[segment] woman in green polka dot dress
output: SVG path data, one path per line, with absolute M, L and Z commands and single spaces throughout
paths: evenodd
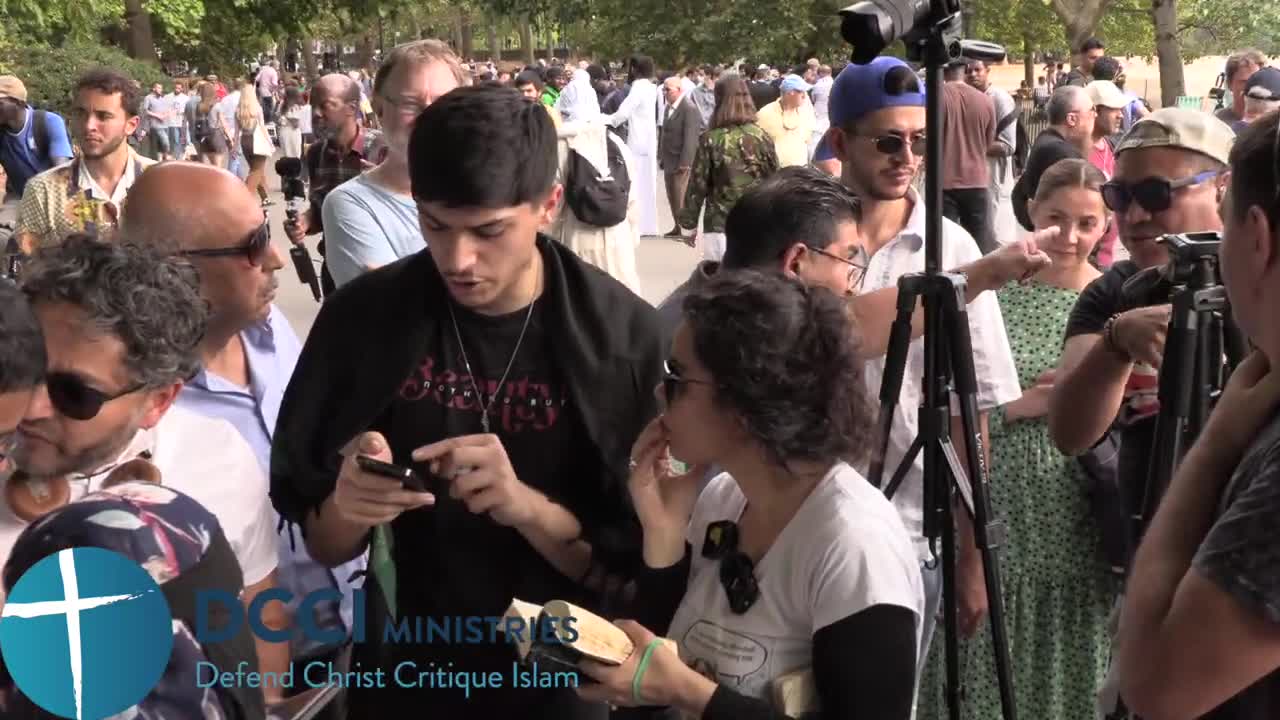
M 1058 237 L 1042 245 L 1054 263 L 1029 283 L 1008 285 L 997 293 L 1023 389 L 1023 397 L 996 410 L 990 417 L 991 466 L 990 487 L 995 513 L 1008 527 L 1008 541 L 1000 550 L 1006 626 L 1018 717 L 1039 720 L 1086 720 L 1095 717 L 1095 696 L 1105 674 L 1110 649 L 1107 621 L 1118 585 L 1110 573 L 1100 547 L 1100 533 L 1089 507 L 1077 460 L 1061 455 L 1048 436 L 1047 406 L 1068 317 L 1081 291 L 1100 274 L 1087 260 L 1108 222 L 1100 191 L 1105 176 L 1085 160 L 1061 160 L 1043 174 L 1029 211 L 1037 230 L 1058 226 Z M 994 720 L 1002 717 L 989 625 L 983 622 L 974 638 L 961 644 L 962 717 L 968 720 Z M 918 717 L 922 720 L 942 720 L 948 717 L 945 702 L 945 639 L 939 634 L 932 643 L 929 661 L 921 679 Z

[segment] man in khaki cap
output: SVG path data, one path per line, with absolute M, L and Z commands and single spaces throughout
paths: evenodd
M 1226 182 L 1226 171 L 1234 135 L 1225 123 L 1204 112 L 1166 107 L 1135 123 L 1116 149 L 1116 176 L 1103 187 L 1104 201 L 1114 213 L 1121 240 L 1133 259 L 1117 262 L 1082 293 L 1069 318 L 1061 363 L 1050 402 L 1049 429 L 1059 449 L 1070 456 L 1083 454 L 1108 433 L 1115 420 L 1121 419 L 1118 477 L 1126 517 L 1140 511 L 1154 433 L 1158 376 L 1170 314 L 1168 287 L 1141 292 L 1124 288 L 1125 282 L 1141 270 L 1168 264 L 1168 252 L 1157 240 L 1165 234 L 1222 230 L 1218 209 Z M 1103 692 L 1110 699 L 1116 686 L 1114 675 Z
M 0 163 L 8 177 L 7 190 L 15 205 L 24 190 L 28 180 L 39 173 L 66 162 L 73 156 L 64 119 L 55 113 L 31 108 L 27 101 L 27 90 L 19 78 L 9 75 L 0 76 Z M 0 219 L 7 220 L 11 218 L 0 215 Z
M 1115 173 L 1115 148 L 1122 138 L 1125 107 L 1130 101 L 1112 81 L 1096 80 L 1087 85 L 1085 89 L 1094 105 L 1095 117 L 1091 147 L 1088 156 L 1089 162 L 1102 171 L 1109 180 Z M 1113 262 L 1118 231 L 1113 222 L 1095 247 L 1094 261 L 1101 268 L 1108 269 Z

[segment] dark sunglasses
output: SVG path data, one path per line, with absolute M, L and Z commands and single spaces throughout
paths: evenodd
M 702 384 L 711 385 L 715 384 L 706 380 L 689 379 L 682 376 L 672 360 L 668 360 L 664 362 L 663 372 L 661 380 L 665 399 L 668 406 L 673 404 L 678 394 L 679 387 L 683 384 Z
M 1161 178 L 1147 178 L 1130 184 L 1119 181 L 1110 181 L 1102 185 L 1101 190 L 1105 205 L 1115 213 L 1125 213 L 1134 201 L 1147 212 L 1153 214 L 1168 210 L 1172 204 L 1174 191 L 1181 188 L 1196 185 L 1218 176 L 1221 171 L 1213 170 L 1202 172 L 1193 176 L 1172 181 Z
M 100 411 L 104 404 L 141 390 L 145 385 L 141 383 L 132 385 L 121 391 L 114 393 L 107 393 L 90 386 L 77 376 L 65 373 L 51 373 L 46 376 L 45 383 L 48 395 L 53 406 L 59 413 L 74 420 L 85 421 L 94 418 Z
M 868 264 L 865 259 L 865 251 L 859 248 L 856 260 L 838 255 L 816 247 L 805 246 L 817 253 L 844 263 L 850 266 L 848 277 L 850 286 L 860 289 L 864 281 L 868 268 Z
M 732 611 L 740 615 L 746 613 L 759 598 L 759 586 L 754 574 L 754 564 L 750 557 L 738 550 L 739 540 L 739 532 L 736 522 L 725 520 L 712 523 L 708 525 L 701 553 L 703 557 L 720 561 L 719 575 L 721 583 L 724 588 Z
M 270 227 L 268 221 L 264 221 L 260 226 L 249 234 L 242 243 L 235 246 L 223 248 L 185 250 L 178 254 L 188 257 L 219 257 L 246 256 L 250 263 L 256 266 L 261 266 L 270 244 Z
M 864 136 L 872 141 L 877 151 L 886 155 L 893 155 L 901 153 L 904 147 L 909 145 L 912 154 L 916 156 L 925 156 L 927 142 L 925 136 L 918 136 L 909 141 L 900 135 L 887 134 L 879 136 Z

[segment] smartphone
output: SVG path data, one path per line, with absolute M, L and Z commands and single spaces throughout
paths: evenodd
M 411 469 L 384 462 L 362 455 L 357 455 L 356 459 L 361 470 L 395 480 L 401 481 L 405 489 L 420 492 L 430 492 L 421 476 Z

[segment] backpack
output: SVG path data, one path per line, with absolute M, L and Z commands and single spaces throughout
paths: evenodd
M 1027 129 L 1020 113 L 1016 121 L 1016 145 L 1013 157 L 1014 174 L 1020 176 L 1024 170 L 1029 155 L 1031 143 Z
M 192 133 L 194 142 L 200 143 L 206 141 L 210 132 L 207 113 L 200 113 L 197 108 L 192 125 Z
M 627 216 L 629 191 L 631 184 L 622 150 L 615 141 L 606 137 L 608 168 L 603 174 L 589 161 L 575 150 L 570 149 L 565 194 L 566 203 L 578 219 L 586 224 L 598 227 L 613 227 L 624 221 Z
M 49 155 L 49 150 L 51 141 L 47 124 L 47 114 L 45 110 L 33 109 L 32 120 L 32 136 L 34 140 L 37 157 L 43 161 L 51 163 L 52 159 Z

